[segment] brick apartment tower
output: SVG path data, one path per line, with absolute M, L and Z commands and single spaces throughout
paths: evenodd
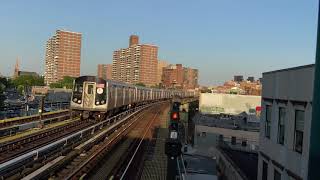
M 164 68 L 163 69 L 162 82 L 164 87 L 169 88 L 175 88 L 182 89 L 183 83 L 184 72 L 182 64 L 178 64 L 174 65 L 170 65 Z
M 162 85 L 167 88 L 187 89 L 194 89 L 198 87 L 198 71 L 199 70 L 186 67 L 183 67 L 182 64 L 178 64 L 174 65 L 170 65 L 164 68 L 163 67 L 162 81 Z
M 163 69 L 167 67 L 169 64 L 168 62 L 161 60 L 158 61 L 157 74 L 157 84 L 163 83 L 162 82 Z
M 142 83 L 148 86 L 156 85 L 157 83 L 158 49 L 158 47 L 154 45 L 144 44 L 139 44 L 139 37 L 135 35 L 131 35 L 129 42 L 129 47 L 121 49 L 114 51 L 113 55 L 112 74 L 112 79 L 114 80 L 131 84 Z
M 55 35 L 50 38 L 47 42 L 46 46 L 45 69 L 45 83 L 48 85 L 56 82 L 60 80 L 65 76 L 76 77 L 80 76 L 80 70 L 81 48 L 81 42 L 82 34 L 77 32 L 73 32 L 61 30 L 57 30 Z
M 193 89 L 198 88 L 198 70 L 196 69 L 188 68 L 184 68 L 184 78 L 183 89 Z
M 108 79 L 112 79 L 112 64 L 98 64 L 98 76 L 99 78 Z

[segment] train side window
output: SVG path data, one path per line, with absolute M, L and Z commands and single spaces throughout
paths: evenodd
M 93 94 L 93 85 L 88 85 L 87 88 L 88 86 L 87 90 L 87 94 Z

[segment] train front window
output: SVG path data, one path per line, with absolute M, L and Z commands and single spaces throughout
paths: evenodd
M 80 84 L 76 84 L 74 87 L 74 91 L 77 92 L 78 92 L 82 93 L 83 89 L 83 86 Z
M 87 88 L 88 86 L 87 90 L 87 94 L 93 94 L 93 85 L 88 85 Z

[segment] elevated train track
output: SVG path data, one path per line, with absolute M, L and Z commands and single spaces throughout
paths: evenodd
M 105 80 L 91 76 L 83 76 L 75 79 L 71 103 L 71 110 L 76 113 L 80 113 L 80 121 L 75 121 L 63 126 L 36 133 L 22 138 L 18 138 L 8 143 L 0 144 L 0 153 L 5 155 L 0 157 L 0 179 L 12 178 L 13 179 L 30 179 L 34 178 L 41 179 L 49 178 L 58 179 L 69 179 L 86 178 L 90 177 L 91 170 L 98 166 L 101 159 L 111 152 L 114 147 L 122 141 L 134 133 L 136 138 L 131 138 L 127 141 L 127 148 L 132 149 L 123 153 L 122 161 L 127 163 L 111 167 L 108 177 L 131 176 L 133 171 L 134 167 L 140 165 L 138 160 L 141 156 L 145 142 L 145 138 L 150 136 L 150 132 L 154 126 L 154 122 L 167 100 L 174 97 L 191 98 L 195 96 L 194 92 L 190 92 L 139 87 L 121 83 Z M 65 116 L 70 115 L 69 110 Z M 88 119 L 83 115 L 88 114 Z M 115 160 L 110 162 L 117 164 Z M 30 117 L 31 120 L 37 117 Z
M 0 153 L 2 154 L 0 158 L 0 163 L 3 163 L 9 160 L 31 151 L 39 147 L 41 147 L 50 143 L 56 140 L 66 136 L 74 132 L 76 132 L 84 128 L 94 124 L 94 122 L 89 120 L 90 119 L 88 119 L 81 121 L 77 120 L 66 124 L 35 133 L 7 142 L 0 144 Z
M 76 132 L 68 134 L 68 136 L 50 143 L 40 148 L 33 149 L 33 150 L 27 153 L 23 154 L 15 158 L 0 164 L 0 179 L 2 178 L 6 179 L 6 178 L 14 176 L 13 179 L 20 179 L 28 174 L 44 165 L 50 161 L 61 155 L 66 155 L 71 152 L 75 154 L 78 150 L 74 151 L 76 146 L 79 148 L 85 149 L 104 138 L 98 133 L 101 132 L 106 131 L 106 134 L 115 131 L 125 123 L 129 121 L 137 113 L 151 105 L 147 105 L 143 107 L 139 107 L 132 109 L 100 122 Z M 95 139 L 86 141 L 89 137 L 95 137 Z M 79 144 L 85 140 L 84 144 L 81 145 Z M 58 162 L 61 163 L 61 161 L 68 161 L 64 159 Z M 30 169 L 34 169 L 31 172 Z M 43 172 L 38 173 L 42 174 Z
M 154 125 L 155 119 L 157 119 L 159 114 L 168 103 L 156 105 L 145 111 L 137 115 L 127 123 L 123 125 L 115 131 L 111 133 L 106 137 L 100 143 L 96 144 L 89 149 L 82 149 L 81 146 L 77 147 L 79 155 L 70 162 L 68 164 L 62 171 L 58 172 L 55 179 L 59 179 L 63 177 L 68 177 L 64 179 L 95 179 L 97 178 L 102 179 L 113 178 L 117 179 L 122 176 L 130 175 L 128 172 L 137 161 L 133 159 L 141 153 L 143 143 L 147 142 L 146 135 L 149 139 L 151 135 L 150 131 Z

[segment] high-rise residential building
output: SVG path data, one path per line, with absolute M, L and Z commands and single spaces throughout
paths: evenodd
M 129 41 L 129 47 L 136 45 L 140 44 L 139 43 L 139 37 L 136 35 L 131 35 Z
M 278 179 L 285 180 L 297 180 L 308 179 L 309 164 L 310 158 L 309 154 L 310 140 L 317 137 L 311 137 L 311 127 L 313 103 L 313 88 L 315 65 L 306 65 L 292 68 L 263 73 L 262 86 L 262 108 L 260 128 L 259 150 L 258 167 L 258 180 Z
M 50 38 L 47 42 L 46 46 L 45 69 L 45 83 L 48 85 L 63 79 L 64 76 L 76 77 L 80 76 L 80 71 L 81 49 L 81 42 L 82 34 L 77 32 L 73 32 L 61 30 L 57 30 L 55 35 Z
M 134 35 L 130 37 L 129 46 L 128 48 L 125 48 L 114 51 L 113 55 L 112 74 L 112 79 L 118 81 L 133 84 L 142 83 L 148 86 L 156 85 L 157 83 L 158 48 L 158 47 L 154 45 L 144 44 L 139 44 L 138 36 Z
M 167 67 L 169 64 L 168 62 L 161 60 L 158 61 L 157 74 L 157 84 L 163 83 L 162 82 L 163 68 Z
M 184 72 L 182 64 L 175 64 L 177 65 L 170 64 L 170 65 L 164 68 L 163 69 L 162 81 L 162 85 L 167 88 L 175 88 L 182 89 L 183 86 Z
M 198 87 L 198 70 L 196 69 L 188 68 L 184 68 L 184 74 L 183 89 L 194 89 Z
M 196 69 L 191 68 L 187 67 L 184 67 L 183 70 L 183 81 L 182 88 L 185 89 L 193 89 L 198 88 L 199 84 L 198 86 L 198 70 Z
M 177 64 L 175 65 L 170 65 L 164 68 L 163 69 L 162 81 L 162 85 L 167 88 L 171 88 L 188 89 L 194 89 L 198 87 L 198 70 L 196 69 L 189 68 L 181 66 L 183 65 L 181 64 Z
M 98 76 L 99 78 L 108 79 L 112 79 L 112 64 L 98 64 Z

